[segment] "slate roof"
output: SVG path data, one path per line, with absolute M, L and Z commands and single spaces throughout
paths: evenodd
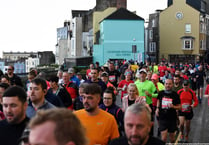
M 121 8 L 111 14 L 105 18 L 104 19 L 104 20 L 108 19 L 121 20 L 145 20 L 143 18 L 131 12 L 124 8 Z

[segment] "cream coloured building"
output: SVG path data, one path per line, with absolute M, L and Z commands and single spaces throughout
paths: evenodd
M 206 32 L 208 28 L 208 20 L 207 15 L 204 15 L 199 11 L 186 3 L 186 0 L 173 0 L 173 2 L 170 6 L 160 13 L 159 24 L 160 46 L 160 50 L 159 59 L 165 58 L 166 59 L 171 62 L 187 62 L 191 63 L 196 62 L 202 59 L 204 54 L 205 54 L 206 48 Z

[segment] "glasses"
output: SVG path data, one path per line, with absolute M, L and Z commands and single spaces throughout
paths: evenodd
M 111 100 L 113 98 L 107 98 L 105 97 L 102 99 L 107 100 Z

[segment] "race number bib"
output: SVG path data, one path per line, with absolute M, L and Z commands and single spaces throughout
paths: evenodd
M 169 109 L 168 104 L 172 104 L 172 100 L 174 99 L 168 98 L 164 98 L 166 97 L 162 98 L 162 109 L 168 109 L 168 107 Z
M 190 112 L 190 104 L 188 103 L 183 103 L 182 106 L 182 112 Z
M 109 76 L 109 81 L 111 82 L 115 82 L 116 80 L 116 78 L 114 74 L 113 76 Z

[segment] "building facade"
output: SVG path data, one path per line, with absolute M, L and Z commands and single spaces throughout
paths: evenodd
M 25 61 L 25 69 L 27 73 L 33 68 L 37 68 L 35 67 L 37 66 L 41 63 L 39 63 L 39 58 L 34 58 L 30 57 L 26 60 Z
M 158 63 L 159 62 L 158 57 L 159 59 L 159 20 L 160 12 L 163 10 L 156 10 L 156 12 L 152 14 L 149 15 L 149 21 L 148 26 L 146 30 L 147 31 L 145 36 L 146 38 L 146 42 L 145 40 L 146 44 L 145 47 L 146 59 L 147 61 L 154 62 Z
M 166 59 L 171 62 L 185 62 L 185 60 L 189 63 L 193 63 L 195 62 L 202 61 L 204 55 L 206 51 L 206 29 L 207 31 L 206 25 L 206 21 L 202 19 L 204 14 L 200 11 L 188 4 L 186 0 L 176 0 L 171 2 L 173 3 L 167 8 L 163 11 L 160 13 L 160 17 L 159 21 L 160 47 L 159 59 Z
M 143 61 L 144 53 L 144 19 L 131 12 L 126 9 L 122 8 L 121 8 L 111 14 L 101 21 L 100 26 L 100 33 L 99 44 L 95 44 L 93 48 L 93 60 L 94 62 L 98 61 L 101 65 L 106 63 L 109 59 L 117 59 L 138 60 L 139 62 Z

